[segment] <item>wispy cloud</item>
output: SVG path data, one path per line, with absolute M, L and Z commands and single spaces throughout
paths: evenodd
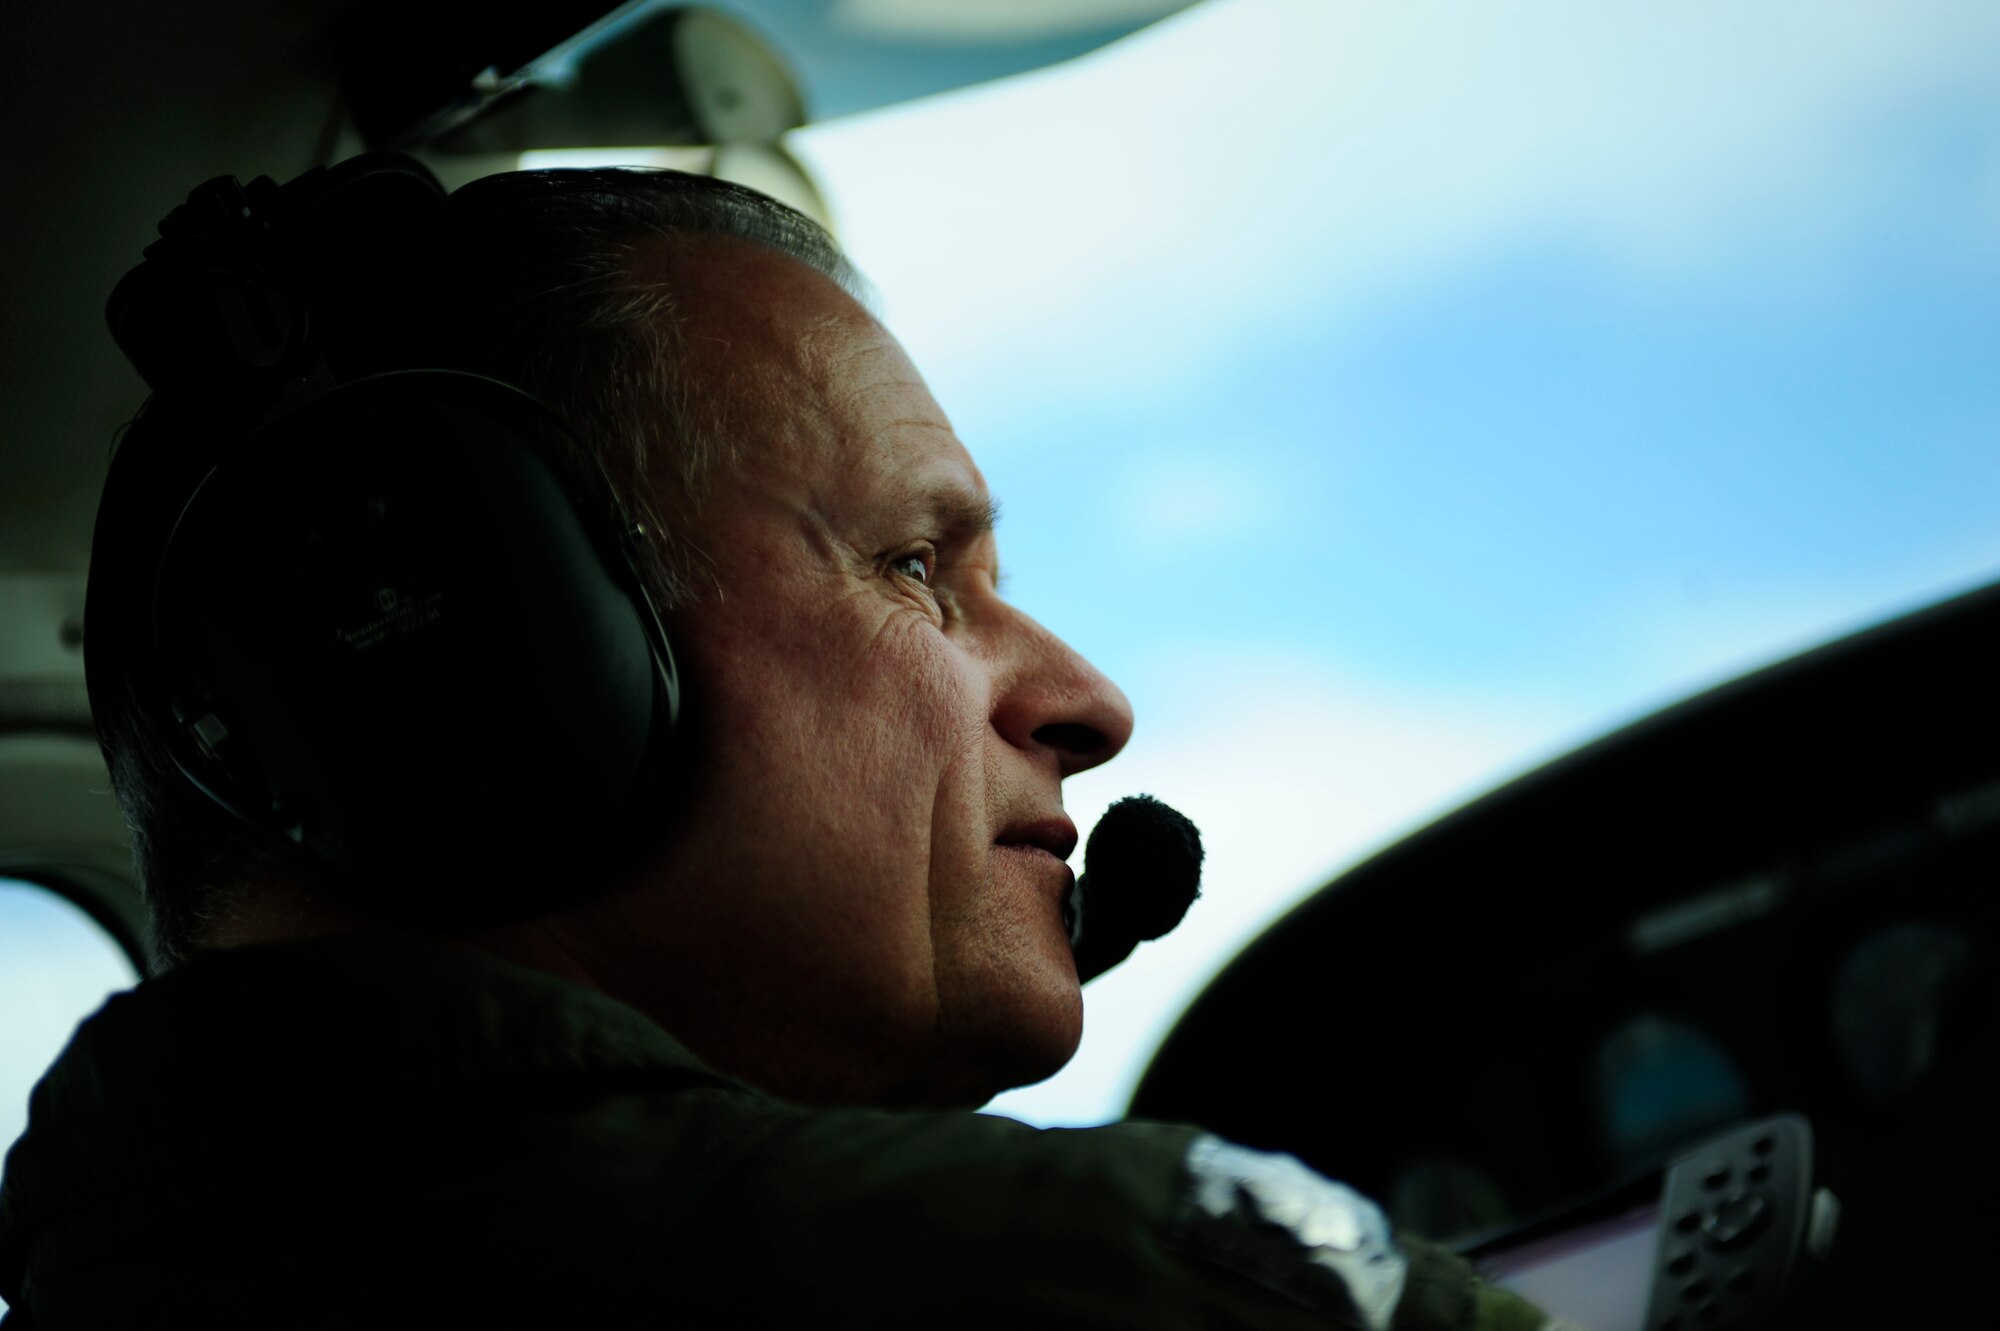
M 1271 460 L 1222 444 L 1204 452 L 1188 451 L 1158 455 L 1142 453 L 1116 487 L 1116 505 L 1125 538 L 1141 551 L 1185 550 L 1252 536 L 1281 520 L 1286 507 L 1283 491 L 1271 471 Z M 1254 564 L 1255 552 L 1249 552 L 1245 560 Z
M 808 131 L 801 151 L 821 166 L 852 248 L 886 295 L 889 318 L 942 388 L 978 391 L 982 366 L 999 353 L 1048 393 L 1127 361 L 1157 378 L 1225 354 L 1244 329 L 1307 318 L 1323 336 L 1387 294 L 1439 279 L 1507 245 L 1546 243 L 1593 252 L 1647 280 L 1726 279 L 1734 263 L 1793 264 L 1822 282 L 1857 226 L 1895 202 L 1904 145 L 1892 131 L 1909 105 L 1955 99 L 1972 122 L 2000 115 L 2000 82 L 1989 75 L 2000 40 L 2000 8 L 1980 0 L 1824 5 L 1791 0 L 1748 6 L 1717 0 L 1611 7 L 1580 0 L 1522 4 L 1365 4 L 1323 0 L 1216 0 L 1073 65 Z

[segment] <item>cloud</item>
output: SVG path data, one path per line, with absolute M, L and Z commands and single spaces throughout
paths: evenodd
M 1114 488 L 1122 533 L 1139 551 L 1178 550 L 1198 543 L 1211 544 L 1253 534 L 1277 522 L 1284 508 L 1283 495 L 1265 462 L 1224 445 L 1206 453 L 1184 451 L 1161 456 L 1148 453 Z
M 1176 375 L 1230 353 L 1246 331 L 1304 323 L 1324 337 L 1357 325 L 1380 298 L 1439 281 L 1515 246 L 1579 249 L 1646 282 L 1726 281 L 1737 265 L 1798 269 L 1801 290 L 1838 273 L 1853 237 L 1897 202 L 1909 155 L 1895 128 L 1916 107 L 1943 107 L 1968 124 L 2000 119 L 2000 83 L 1987 74 L 2000 32 L 2000 8 L 1979 0 L 1821 5 L 1792 0 L 1745 6 L 1720 0 L 1610 7 L 1584 0 L 1524 4 L 1365 4 L 1323 0 L 1215 0 L 1085 59 L 1000 83 L 814 128 L 799 136 L 802 155 L 818 164 L 850 248 L 885 293 L 888 317 L 950 401 L 983 390 L 999 411 L 1029 395 L 1171 383 Z M 1012 374 L 1003 391 L 987 382 L 997 358 Z
M 1741 573 L 1688 580 L 1676 591 L 1660 588 L 1632 597 L 1608 634 L 1623 647 L 1626 674 L 1657 680 L 1663 691 L 1654 701 L 1661 706 L 1993 582 L 2000 541 L 1989 540 L 1958 559 L 1908 560 L 1902 567 L 1842 578 Z

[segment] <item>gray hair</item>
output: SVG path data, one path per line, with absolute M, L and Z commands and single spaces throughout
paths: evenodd
M 407 363 L 486 373 L 538 396 L 568 422 L 581 455 L 551 460 L 570 483 L 588 493 L 607 475 L 620 507 L 661 539 L 648 543 L 647 589 L 662 610 L 685 604 L 714 576 L 700 537 L 704 495 L 741 457 L 718 395 L 706 392 L 684 356 L 680 299 L 666 279 L 645 276 L 640 259 L 689 235 L 740 239 L 801 261 L 865 302 L 865 285 L 825 231 L 807 217 L 757 192 L 728 182 L 671 171 L 602 169 L 513 172 L 478 180 L 456 191 L 445 204 L 441 230 L 416 263 L 393 338 Z M 183 960 L 261 877 L 282 870 L 272 846 L 187 785 L 115 663 L 105 680 L 92 679 L 93 712 L 114 788 L 133 836 L 136 869 L 151 917 L 154 966 L 162 970 Z M 145 411 L 121 446 L 145 446 Z
M 429 319 L 432 363 L 490 374 L 538 396 L 560 414 L 610 475 L 623 511 L 668 538 L 650 548 L 657 559 L 649 589 L 663 608 L 683 603 L 705 579 L 707 556 L 697 540 L 701 503 L 714 476 L 739 460 L 737 435 L 720 415 L 723 406 L 691 372 L 682 339 L 678 295 L 666 280 L 641 278 L 637 262 L 643 252 L 693 234 L 739 239 L 799 260 L 866 303 L 866 285 L 819 224 L 758 192 L 729 182 L 672 171 L 603 168 L 514 172 L 477 180 L 453 194 L 445 233 L 428 249 L 422 283 L 437 306 Z M 586 488 L 597 466 L 589 459 L 569 459 L 572 482 Z

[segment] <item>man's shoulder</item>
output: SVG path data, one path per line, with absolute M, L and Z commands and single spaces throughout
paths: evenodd
M 282 942 L 199 953 L 186 963 L 113 999 L 81 1028 L 72 1050 L 103 1076 L 124 1069 L 174 1082 L 173 1068 L 235 1065 L 260 1078 L 299 1081 L 298 1091 L 345 1103 L 352 1096 L 440 1093 L 458 1086 L 624 1072 L 674 1073 L 699 1081 L 733 1085 L 643 1014 L 596 989 L 471 949 L 422 939 L 369 935 Z
M 30 1133 L 11 1161 L 0 1206 L 0 1292 L 13 1297 L 27 1278 L 50 1300 L 113 1289 L 136 1264 L 198 1283 L 182 1301 L 280 1310 L 304 1288 L 321 1292 L 329 1316 L 361 1316 L 388 1289 L 425 1315 L 460 1316 L 504 1277 L 509 1317 L 531 1307 L 577 1314 L 645 1304 L 769 1325 L 1388 1326 L 1379 1275 L 1397 1256 L 1371 1206 L 1298 1166 L 1218 1144 L 1189 1127 L 1144 1123 L 1048 1130 L 985 1114 L 795 1107 L 711 1071 L 643 1015 L 582 987 L 475 954 L 376 942 L 277 946 L 203 958 L 106 1005 L 36 1094 Z M 181 1295 L 153 1289 L 144 1306 L 172 1306 Z M 1471 1289 L 1453 1272 L 1450 1297 L 1463 1304 Z
M 212 1173 L 238 1161 L 308 1142 L 330 1159 L 361 1133 L 380 1136 L 586 1096 L 596 1087 L 711 1088 L 748 1102 L 756 1095 L 708 1066 L 641 1013 L 583 986 L 464 949 L 397 938 L 344 938 L 255 946 L 203 954 L 110 1000 L 82 1025 L 31 1096 L 28 1130 L 10 1154 L 0 1202 L 0 1225 L 17 1228 L 38 1213 L 86 1209 L 97 1201 Z

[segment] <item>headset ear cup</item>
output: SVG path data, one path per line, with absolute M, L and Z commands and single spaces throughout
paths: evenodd
M 553 461 L 591 457 L 541 403 L 495 380 L 436 369 L 371 375 L 412 355 L 395 318 L 414 256 L 442 221 L 445 193 L 426 168 L 399 154 L 374 154 L 278 184 L 211 179 L 161 223 L 161 239 L 115 289 L 106 314 L 117 342 L 155 389 L 169 423 L 131 435 L 114 459 L 94 538 L 91 617 L 113 644 L 91 655 L 91 684 L 128 690 L 184 778 L 231 815 L 334 866 L 352 889 L 399 913 L 467 923 L 564 899 L 640 844 L 668 775 L 680 697 L 673 655 L 630 557 L 611 485 L 589 497 L 568 487 Z
M 566 443 L 553 415 L 518 390 L 473 375 L 421 370 L 353 382 L 255 435 L 200 488 L 169 545 L 157 611 L 164 658 L 182 660 L 203 693 L 186 695 L 175 755 L 190 779 L 238 816 L 297 839 L 397 913 L 461 921 L 533 910 L 602 877 L 651 822 L 676 723 L 678 685 L 669 644 L 619 543 L 626 525 L 614 511 L 579 505 L 544 459 Z
M 212 699 L 202 683 L 187 673 L 187 656 L 159 621 L 163 587 L 171 584 L 173 534 L 192 503 L 172 507 L 159 502 L 163 495 L 199 495 L 206 466 L 186 436 L 197 426 L 178 411 L 155 401 L 127 428 L 110 464 L 93 534 L 85 615 L 84 670 L 93 716 L 130 718 L 119 723 L 121 730 L 143 716 L 147 743 L 161 751 L 171 769 L 234 816 L 260 825 L 269 821 L 269 788 L 242 746 L 221 742 Z M 198 724 L 218 742 L 204 745 L 192 728 Z

